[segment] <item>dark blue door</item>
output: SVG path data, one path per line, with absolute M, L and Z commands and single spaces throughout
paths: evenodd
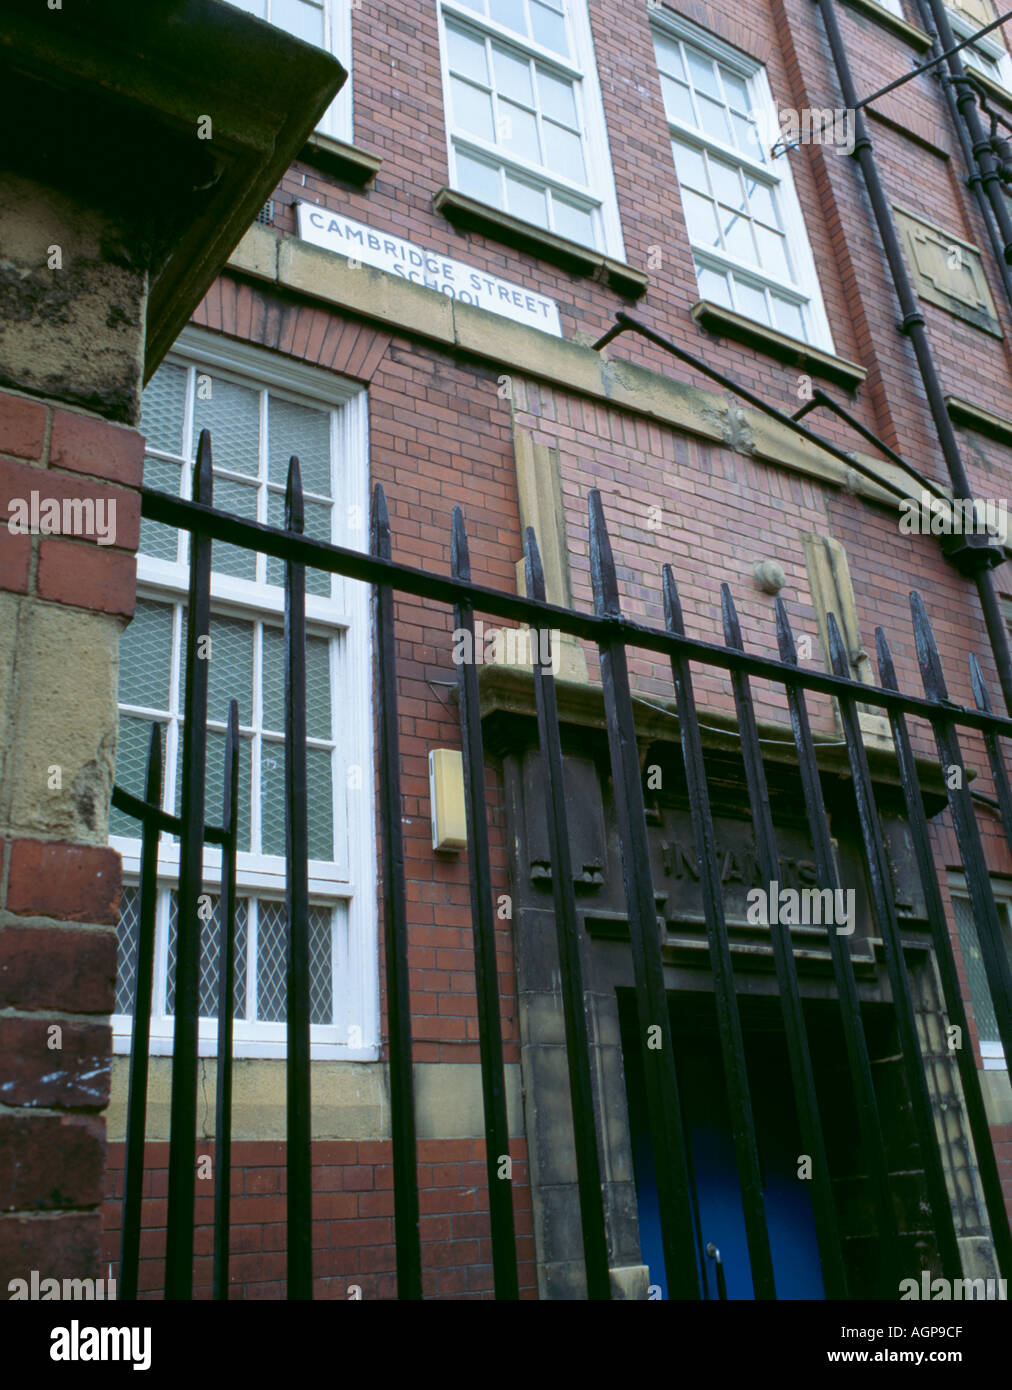
M 729 1299 L 752 1299 L 753 1294 L 741 1196 L 736 1167 L 718 1039 L 697 1019 L 691 1030 L 675 1033 L 679 1091 L 690 1151 L 697 1230 L 697 1264 L 704 1298 L 718 1298 L 715 1263 L 703 1253 L 711 1242 L 721 1254 Z M 825 1297 L 807 1181 L 798 1177 L 801 1148 L 793 1105 L 788 1060 L 782 1036 L 774 1031 L 746 1031 L 745 1042 L 778 1299 L 821 1299 Z M 650 1266 L 652 1282 L 666 1299 L 655 1177 L 646 1124 L 646 1112 L 638 1050 L 635 1046 L 635 1020 L 624 1013 L 625 1053 L 643 1261 Z

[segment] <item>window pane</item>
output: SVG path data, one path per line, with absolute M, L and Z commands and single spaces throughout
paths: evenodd
M 284 638 L 282 628 L 264 626 L 263 631 L 262 676 L 262 727 L 266 730 L 284 734 Z
M 738 76 L 722 66 L 720 70 L 723 82 L 725 95 L 732 109 L 745 113 L 750 110 L 750 105 L 746 83 Z
M 310 501 L 304 501 L 304 534 L 313 539 L 331 542 L 332 505 Z M 329 598 L 331 592 L 331 578 L 328 572 L 306 567 L 306 593 Z M 280 527 L 284 525 L 284 497 L 282 493 L 271 490 L 268 494 L 268 524 Z M 267 584 L 283 586 L 285 581 L 283 561 L 275 558 L 267 558 Z
M 981 1041 L 1000 1042 L 1000 1036 L 974 917 L 969 900 L 954 896 L 952 900 L 960 943 L 978 1034 Z M 1005 910 L 999 906 L 999 916 L 1004 925 Z
M 801 306 L 775 295 L 772 296 L 777 328 L 790 336 L 803 340 L 807 338 L 803 313 Z
M 543 114 L 574 129 L 578 127 L 573 84 L 557 78 L 538 68 L 537 78 L 540 103 Z
M 281 856 L 285 855 L 285 815 L 286 797 L 285 750 L 283 742 L 264 739 L 261 751 L 261 776 L 260 795 L 261 817 L 261 854 Z M 314 806 L 313 817 L 317 813 Z
M 672 146 L 678 180 L 681 186 L 699 190 L 704 193 L 708 192 L 708 186 L 705 163 L 701 152 L 693 147 L 673 141 Z
M 120 640 L 118 696 L 120 703 L 168 711 L 170 703 L 170 678 L 172 647 L 172 605 L 138 598 L 133 618 L 124 631 Z
M 505 100 L 499 100 L 499 141 L 507 149 L 529 163 L 541 163 L 536 120 L 534 116 L 523 108 Z
M 765 294 L 762 290 L 736 278 L 734 284 L 738 311 L 745 316 L 766 324 L 770 324 L 770 316 Z
M 118 724 L 114 783 L 135 796 L 143 797 L 144 793 L 152 721 L 121 713 Z M 109 834 L 139 839 L 142 832 L 141 822 L 111 806 L 109 816 Z M 162 754 L 164 767 L 165 745 L 165 726 L 162 728 Z
M 697 103 L 699 110 L 702 130 L 711 137 L 725 143 L 730 143 L 727 114 L 725 107 L 703 96 L 697 95 Z
M 531 19 L 534 39 L 551 51 L 568 56 L 569 50 L 565 29 L 565 23 L 562 15 L 535 0 L 530 0 Z
M 787 257 L 784 237 L 780 234 L 768 230 L 757 223 L 754 228 L 759 254 L 759 264 L 769 274 L 789 281 L 793 279 Z
M 546 165 L 557 173 L 566 175 L 575 183 L 586 183 L 587 179 L 580 138 L 568 131 L 545 120 L 543 127 L 546 148 L 545 161 Z
M 490 142 L 494 141 L 494 133 L 491 98 L 487 93 L 456 78 L 451 78 L 454 121 L 457 126 Z
M 210 894 L 212 916 L 200 922 L 200 961 L 198 1007 L 199 1017 L 217 1019 L 218 979 L 218 955 L 220 924 L 218 913 L 220 898 L 218 894 Z M 237 899 L 235 918 L 235 981 L 233 998 L 236 1018 L 246 1019 L 246 951 L 248 903 L 246 899 Z M 168 947 L 166 1012 L 170 1015 L 174 1013 L 177 953 L 178 913 L 178 894 L 172 890 L 170 897 L 170 917 Z
M 687 53 L 691 81 L 697 91 L 717 100 L 722 100 L 716 77 L 713 60 L 688 48 Z
M 667 118 L 672 121 L 680 121 L 693 127 L 698 124 L 693 110 L 688 87 L 662 76 L 661 82 Z
M 332 490 L 331 467 L 331 420 L 329 412 L 299 405 L 271 395 L 268 402 L 269 466 L 269 479 L 282 485 L 286 485 L 290 455 L 298 455 L 304 491 L 330 496 Z
M 758 127 L 755 123 L 740 115 L 732 112 L 731 121 L 733 136 L 733 144 L 743 152 L 759 162 L 766 162 L 766 154 Z
M 731 209 L 721 206 L 717 212 L 727 252 L 739 259 L 751 262 L 755 261 L 755 251 L 749 223 L 746 219 Z
M 773 191 L 768 185 L 759 182 L 746 175 L 745 180 L 751 214 L 759 221 L 775 228 L 779 227 Z
M 475 38 L 452 25 L 447 25 L 448 60 L 450 68 L 454 71 L 472 79 L 487 84 L 488 76 L 485 46 L 484 42 Z
M 685 74 L 680 49 L 676 43 L 661 35 L 655 35 L 654 39 L 656 56 L 658 65 L 662 72 L 666 73 L 684 80 Z
M 307 777 L 308 801 L 312 811 L 309 820 L 308 846 L 310 858 L 331 861 L 334 855 L 333 804 L 332 781 L 332 753 L 328 750 L 309 748 L 307 752 Z
M 143 391 L 140 427 L 149 447 L 179 455 L 183 452 L 183 426 L 187 370 L 174 364 L 162 364 Z
M 213 465 L 217 469 L 230 470 L 256 477 L 259 472 L 259 392 L 203 372 L 198 366 L 194 408 L 193 457 L 195 457 L 201 429 L 208 428 L 211 432 Z M 214 501 L 218 502 L 216 486 Z
M 208 664 L 208 718 L 217 721 L 227 722 L 229 701 L 237 699 L 240 723 L 249 725 L 252 718 L 253 652 L 253 624 L 212 615 L 210 626 L 210 660 Z
M 117 928 L 117 976 L 115 1012 L 119 1014 L 132 1014 L 135 1008 L 137 963 L 140 911 L 140 892 L 138 887 L 124 885 L 121 892 L 120 916 Z
M 744 211 L 746 204 L 741 178 L 738 168 L 724 161 L 711 156 L 709 160 L 709 169 L 713 194 L 722 203 L 738 211 Z
M 282 1022 L 286 1016 L 287 918 L 284 903 L 260 899 L 258 907 L 257 950 L 257 1017 L 260 1021 Z M 314 1024 L 333 1024 L 333 979 L 332 928 L 333 914 L 330 909 L 311 905 L 309 910 L 310 962 L 310 1021 Z
M 690 239 L 694 244 L 719 248 L 720 242 L 713 203 L 687 190 L 683 190 L 682 197 L 683 206 Z
M 490 0 L 489 9 L 490 18 L 520 34 L 527 34 L 523 0 Z
M 143 554 L 173 562 L 177 562 L 180 539 L 180 534 L 175 528 L 142 518 L 139 543 L 139 551 Z M 143 477 L 144 485 L 176 496 L 180 494 L 181 472 L 180 465 L 146 457 Z
M 221 823 L 224 776 L 225 733 L 209 729 L 207 736 L 207 754 L 205 788 L 205 810 L 207 823 Z M 251 742 L 248 736 L 240 736 L 238 822 L 237 827 L 238 851 L 251 852 L 250 801 L 251 779 Z M 184 726 L 181 721 L 179 728 L 179 751 L 176 762 L 176 784 L 174 789 L 173 810 L 176 815 L 181 815 L 182 799 L 182 754 Z
M 534 103 L 530 64 L 513 56 L 499 46 L 493 45 L 493 66 L 497 91 L 502 95 L 532 107 Z
M 330 909 L 310 906 L 309 913 L 310 997 L 311 1022 L 329 1025 L 334 1024 L 333 989 L 333 938 L 334 914 Z
M 252 520 L 256 520 L 257 488 L 227 479 L 214 478 L 214 504 L 219 509 Z M 255 577 L 256 553 L 236 546 L 214 542 L 212 546 L 212 567 L 218 573 L 253 581 Z
M 501 205 L 501 186 L 499 169 L 475 158 L 461 150 L 456 150 L 456 164 L 457 186 L 459 190 L 479 200 L 497 207 Z
M 543 227 L 548 226 L 545 193 L 543 189 L 535 187 L 508 174 L 506 178 L 507 185 L 508 211 L 514 215 Z
M 585 245 L 595 245 L 594 223 L 591 212 L 553 194 L 553 210 L 555 222 L 555 230 L 561 235 Z
M 728 308 L 732 307 L 727 275 L 715 271 L 710 268 L 697 263 L 696 267 L 699 290 L 701 299 L 716 303 Z
M 322 47 L 324 43 L 323 11 L 321 6 L 301 0 L 271 0 L 271 23 L 308 42 Z
M 324 638 L 308 637 L 306 647 L 307 679 L 307 733 L 309 737 L 331 740 L 332 732 L 330 671 L 330 642 Z

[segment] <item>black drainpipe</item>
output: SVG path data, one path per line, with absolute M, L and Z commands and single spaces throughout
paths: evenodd
M 973 191 L 990 238 L 993 251 L 1009 302 L 1012 307 L 1012 268 L 1005 257 L 1005 247 L 1001 239 L 1001 234 L 996 224 L 994 211 L 975 159 L 967 126 L 956 100 L 952 77 L 942 73 L 939 65 L 934 77 L 940 84 L 963 155 L 967 186 Z M 934 28 L 934 19 L 927 0 L 913 0 L 923 29 L 932 37 L 932 57 L 938 58 L 944 49 Z
M 895 225 L 877 169 L 864 111 L 857 107 L 858 98 L 832 0 L 816 0 L 822 15 L 846 108 L 854 110 L 856 139 L 853 153 L 863 175 L 902 312 L 901 330 L 910 338 L 956 499 L 972 500 L 973 496 L 932 356 L 922 312 L 910 282 Z M 1007 628 L 990 570 L 1004 559 L 1003 548 L 980 533 L 945 536 L 941 550 L 961 573 L 973 579 L 976 585 L 1007 711 L 1012 715 L 1012 666 Z
M 1005 262 L 1012 264 L 1012 220 L 1003 190 L 999 163 L 979 115 L 976 98 L 962 62 L 961 53 L 956 53 L 946 59 L 956 92 L 956 105 L 964 120 L 972 142 L 972 151 L 980 167 L 982 180 L 996 218 L 1004 244 L 1003 252 Z M 945 51 L 957 44 L 942 0 L 926 0 L 935 21 L 934 26 Z

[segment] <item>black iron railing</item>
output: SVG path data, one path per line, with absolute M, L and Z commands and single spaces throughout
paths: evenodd
M 963 773 L 945 780 L 1005 1058 L 1012 1058 L 1012 978 L 959 742 L 959 730 L 983 734 L 997 794 L 997 808 L 1012 849 L 1012 799 L 1001 742 L 1012 737 L 1012 719 L 993 714 L 978 664 L 971 664 L 977 709 L 952 705 L 932 631 L 917 594 L 910 598 L 924 697 L 900 693 L 885 635 L 877 633 L 881 687 L 848 678 L 849 663 L 834 618 L 829 618 L 833 674 L 800 668 L 785 604 L 777 600 L 779 660 L 746 653 L 733 597 L 722 587 L 723 645 L 686 637 L 675 577 L 667 565 L 662 574 L 663 630 L 625 619 L 600 494 L 590 493 L 593 614 L 547 604 L 539 553 L 532 530 L 525 537 L 527 597 L 497 593 L 471 581 L 463 513 L 455 508 L 451 530 L 451 576 L 426 574 L 391 560 L 391 536 L 383 487 L 376 486 L 369 555 L 303 536 L 299 462 L 293 458 L 286 493 L 285 526 L 280 529 L 213 509 L 210 435 L 200 435 L 192 502 L 142 489 L 142 516 L 191 532 L 181 816 L 162 811 L 159 726 L 153 727 L 143 801 L 116 788 L 113 805 L 142 822 L 137 982 L 129 1097 L 120 1296 L 136 1297 L 153 959 L 158 838 L 162 830 L 181 839 L 165 1291 L 167 1298 L 191 1298 L 193 1259 L 200 926 L 197 909 L 206 843 L 222 846 L 214 1238 L 214 1297 L 228 1297 L 233 974 L 235 957 L 238 706 L 230 703 L 221 825 L 205 824 L 207 664 L 198 658 L 198 638 L 208 631 L 212 541 L 226 541 L 285 561 L 286 844 L 288 933 L 287 1221 L 289 1298 L 312 1298 L 307 793 L 306 782 L 305 568 L 311 567 L 373 584 L 380 810 L 398 1297 L 417 1300 L 422 1294 L 408 961 L 407 911 L 398 752 L 398 680 L 392 611 L 396 592 L 452 606 L 455 626 L 472 635 L 475 610 L 531 626 L 542 783 L 546 799 L 582 1239 L 590 1298 L 610 1298 L 606 1221 L 554 677 L 539 633 L 552 629 L 596 643 L 599 654 L 662 1236 L 670 1297 L 700 1298 L 690 1178 L 651 869 L 643 788 L 626 649 L 645 648 L 670 659 L 755 1296 L 777 1297 L 739 1007 L 690 662 L 729 672 L 756 842 L 757 860 L 766 884 L 778 881 L 780 860 L 752 694 L 759 677 L 784 687 L 820 890 L 840 888 L 810 720 L 807 696 L 821 692 L 837 700 L 856 803 L 873 916 L 882 943 L 941 1270 L 950 1280 L 962 1274 L 954 1219 L 917 1035 L 909 974 L 858 708 L 879 706 L 889 718 L 917 869 L 949 1021 L 970 1036 L 907 721 L 926 719 L 943 766 Z M 519 1292 L 511 1181 L 499 1160 L 509 1152 L 482 734 L 475 664 L 457 666 L 495 1297 L 514 1300 Z M 795 955 L 788 925 L 769 927 L 793 1092 L 806 1153 L 812 1157 L 812 1205 L 826 1292 L 832 1299 L 860 1294 L 848 1285 Z M 870 1179 L 882 1262 L 898 1280 L 904 1275 L 888 1156 L 851 954 L 843 934 L 827 929 L 831 966 L 859 1119 L 861 1152 Z M 999 1271 L 1012 1271 L 1012 1240 L 973 1051 L 956 1050 L 969 1124 Z

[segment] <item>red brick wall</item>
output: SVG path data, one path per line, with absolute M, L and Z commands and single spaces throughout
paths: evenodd
M 312 1145 L 314 1298 L 393 1299 L 396 1295 L 391 1144 L 384 1142 L 316 1142 Z M 419 1141 L 418 1174 L 424 1297 L 459 1299 L 488 1297 L 493 1287 L 484 1142 L 472 1140 Z M 231 1297 L 247 1299 L 285 1298 L 287 1232 L 285 1150 L 284 1142 L 236 1142 L 232 1147 L 230 1268 Z M 168 1144 L 150 1144 L 147 1149 L 138 1285 L 140 1297 L 159 1297 L 163 1283 L 167 1197 Z M 521 1297 L 534 1297 L 533 1235 L 523 1142 L 514 1142 L 512 1171 Z M 213 1263 L 213 1183 L 205 1182 L 206 1197 L 197 1181 L 194 1297 L 211 1298 Z M 115 1268 L 118 1260 L 123 1189 L 124 1144 L 109 1145 L 109 1194 L 103 1209 L 103 1256 Z M 214 1144 L 198 1142 L 198 1156 L 214 1154 Z
M 100 845 L 29 836 L 9 819 L 9 801 L 4 801 L 0 831 L 0 1206 L 0 1288 L 36 1269 L 45 1276 L 76 1277 L 97 1275 L 102 1225 L 98 1207 L 104 1193 L 105 1125 L 101 1113 L 108 1100 L 111 1053 L 110 1012 L 113 1006 L 120 879 L 119 855 Z M 22 612 L 35 603 L 58 604 L 84 612 L 128 615 L 133 612 L 142 443 L 136 431 L 20 395 L 0 391 L 0 510 L 6 523 L 12 497 L 116 499 L 116 545 L 100 547 L 93 536 L 13 535 L 0 524 L 0 588 L 23 598 Z M 1 731 L 7 760 L 21 753 L 16 737 L 19 701 L 24 697 L 16 664 L 3 672 L 9 724 Z M 67 689 L 47 693 L 73 716 Z

